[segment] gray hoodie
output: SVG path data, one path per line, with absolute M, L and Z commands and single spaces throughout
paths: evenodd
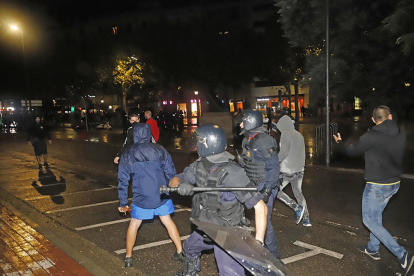
M 276 125 L 281 133 L 280 147 L 280 151 L 278 155 L 280 164 L 280 170 L 281 172 L 290 174 L 304 170 L 305 162 L 305 148 L 304 139 L 301 133 L 294 129 L 294 125 L 291 118 L 285 115 L 286 116 L 281 117 L 279 121 Z

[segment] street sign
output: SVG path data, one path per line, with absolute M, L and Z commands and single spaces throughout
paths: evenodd
M 42 106 L 42 100 L 31 100 L 31 105 L 32 107 L 37 106 Z M 21 105 L 22 107 L 26 107 L 26 102 L 28 107 L 29 105 L 30 107 L 30 100 L 21 100 Z

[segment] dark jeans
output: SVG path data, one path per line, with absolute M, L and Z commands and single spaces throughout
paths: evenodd
M 362 207 L 362 212 L 363 222 L 370 231 L 370 240 L 368 243 L 368 250 L 371 252 L 378 252 L 381 241 L 398 259 L 402 258 L 406 250 L 398 244 L 391 234 L 382 226 L 382 214 L 392 196 L 398 192 L 400 185 L 400 183 L 392 185 L 380 185 L 367 183 L 363 194 Z
M 219 271 L 219 276 L 236 276 L 245 275 L 244 268 L 236 261 L 229 255 L 219 247 L 214 244 L 209 244 L 205 243 L 202 236 L 198 231 L 194 231 L 190 236 L 184 243 L 183 248 L 185 256 L 191 258 L 200 258 L 202 251 L 207 250 L 214 249 L 215 257 Z M 202 267 L 197 267 L 199 271 Z
M 271 222 L 271 218 L 272 214 L 274 201 L 278 192 L 278 188 L 274 188 L 276 189 L 273 189 L 272 194 L 269 199 L 266 205 L 268 209 L 267 220 L 267 225 L 264 242 L 267 247 L 267 248 L 276 258 L 280 260 L 280 255 L 279 248 L 274 229 Z

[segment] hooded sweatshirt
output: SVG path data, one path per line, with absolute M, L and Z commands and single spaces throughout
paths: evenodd
M 280 164 L 280 171 L 284 173 L 291 174 L 304 170 L 305 162 L 305 148 L 304 139 L 301 133 L 294 129 L 294 125 L 291 118 L 285 114 L 284 116 L 280 118 L 278 123 L 276 125 L 281 133 L 280 147 L 280 151 L 278 155 Z
M 133 198 L 132 203 L 140 208 L 149 209 L 154 209 L 159 207 L 167 202 L 170 197 L 166 194 L 160 194 L 160 187 L 163 185 L 168 186 L 169 180 L 176 175 L 176 169 L 169 153 L 160 145 L 154 144 L 150 142 L 152 133 L 150 125 L 143 123 L 138 123 L 133 127 L 134 141 L 134 145 L 122 154 L 119 167 L 118 176 L 118 193 L 121 207 L 127 206 L 128 200 L 128 189 L 129 181 L 132 177 L 132 186 Z
M 391 184 L 400 181 L 400 177 L 402 172 L 401 168 L 406 139 L 406 135 L 405 131 L 399 129 L 395 121 L 391 120 L 386 120 L 375 126 L 369 131 L 361 137 L 357 143 L 346 146 L 341 139 L 338 143 L 338 147 L 341 152 L 349 156 L 356 156 L 364 153 L 365 157 L 365 180 L 374 184 Z

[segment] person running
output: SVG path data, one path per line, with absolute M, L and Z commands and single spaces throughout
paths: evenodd
M 302 192 L 302 183 L 304 174 L 305 158 L 305 148 L 304 139 L 301 133 L 295 130 L 293 122 L 289 116 L 284 115 L 276 125 L 277 129 L 281 132 L 280 151 L 278 154 L 280 164 L 279 189 L 277 196 L 277 198 L 294 210 L 296 215 L 296 224 L 299 224 L 303 217 L 302 225 L 308 227 L 312 226 L 310 220 L 306 201 Z M 290 182 L 293 193 L 298 202 L 297 203 L 282 191 Z
M 391 108 L 381 105 L 374 108 L 372 115 L 372 121 L 376 124 L 373 128 L 361 137 L 358 142 L 350 145 L 345 145 L 342 140 L 340 133 L 333 136 L 338 145 L 338 150 L 347 156 L 365 155 L 365 174 L 366 186 L 363 194 L 362 207 L 362 212 L 363 222 L 370 232 L 370 239 L 367 245 L 362 245 L 357 248 L 362 252 L 366 254 L 375 260 L 380 260 L 380 254 L 379 250 L 381 242 L 396 256 L 400 264 L 403 276 L 408 275 L 412 270 L 414 259 L 413 254 L 407 252 L 405 248 L 398 244 L 394 237 L 383 227 L 382 218 L 382 214 L 392 196 L 396 194 L 400 188 L 402 169 L 401 170 L 402 161 L 406 140 L 406 134 L 404 130 L 400 130 L 396 122 L 392 120 Z
M 121 155 L 118 173 L 118 195 L 120 202 L 119 212 L 125 212 L 129 211 L 128 204 L 128 191 L 129 181 L 132 177 L 132 192 L 133 194 L 131 216 L 132 218 L 127 233 L 126 246 L 125 267 L 130 267 L 133 265 L 132 258 L 132 251 L 136 240 L 137 232 L 143 220 L 151 220 L 157 215 L 166 228 L 171 239 L 176 247 L 176 251 L 171 258 L 174 260 L 183 261 L 182 245 L 179 233 L 175 224 L 169 215 L 175 211 L 174 206 L 168 194 L 160 194 L 160 187 L 164 185 L 168 185 L 170 179 L 174 177 L 176 173 L 176 169 L 169 153 L 160 145 L 151 143 L 151 127 L 147 124 L 139 123 L 134 126 L 133 131 L 134 145 Z
M 127 150 L 129 148 L 134 144 L 133 133 L 133 129 L 136 124 L 140 122 L 140 119 L 138 114 L 134 113 L 129 116 L 129 122 L 131 125 L 127 130 L 126 138 L 122 147 L 118 153 L 117 154 L 114 160 L 114 163 L 117 164 L 119 163 L 119 160 L 123 152 Z
M 47 170 L 50 167 L 47 161 L 47 153 L 48 155 L 47 146 L 47 140 L 51 145 L 51 140 L 49 132 L 41 121 L 40 116 L 35 116 L 35 123 L 29 127 L 28 132 L 27 140 L 29 145 L 33 146 L 39 170 L 42 170 L 42 156 L 44 161 L 43 165 Z

